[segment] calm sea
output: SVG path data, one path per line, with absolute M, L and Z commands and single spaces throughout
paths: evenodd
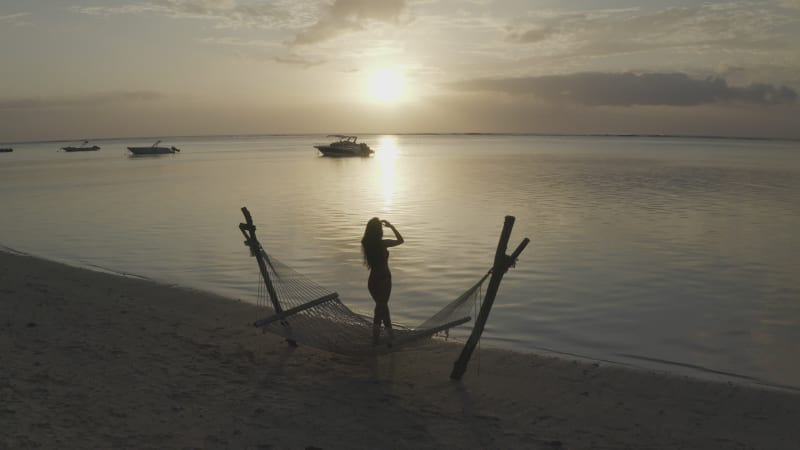
M 663 370 L 800 388 L 800 167 L 800 144 L 794 142 L 669 138 L 379 135 L 362 137 L 377 151 L 370 159 L 332 159 L 319 157 L 311 145 L 329 140 L 322 136 L 177 138 L 164 143 L 182 148 L 180 154 L 152 157 L 129 157 L 125 146 L 150 144 L 144 140 L 104 140 L 98 152 L 66 153 L 57 150 L 66 143 L 18 144 L 13 153 L 0 153 L 0 244 L 15 250 L 79 266 L 139 276 L 253 301 L 258 289 L 257 268 L 239 235 L 240 207 L 247 206 L 253 214 L 263 245 L 272 255 L 335 291 L 355 310 L 372 311 L 358 244 L 366 221 L 374 215 L 392 221 L 406 238 L 406 244 L 390 251 L 395 286 L 390 305 L 396 321 L 414 326 L 466 289 L 490 268 L 505 215 L 517 217 L 510 244 L 512 248 L 524 237 L 532 239 L 516 267 L 505 276 L 484 336 L 483 344 L 525 351 L 561 353 Z

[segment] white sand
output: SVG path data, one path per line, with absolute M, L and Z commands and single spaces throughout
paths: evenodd
M 420 350 L 366 358 L 349 358 L 304 347 L 290 349 L 279 337 L 261 333 L 249 324 L 263 314 L 251 305 L 193 291 L 69 267 L 30 257 L 0 253 L 0 448 L 96 448 L 375 449 L 407 448 L 660 449 L 800 449 L 800 397 L 797 393 L 698 380 L 619 367 L 482 348 L 479 374 L 476 354 L 462 382 L 451 381 L 448 376 L 461 347 L 453 344 L 432 345 Z

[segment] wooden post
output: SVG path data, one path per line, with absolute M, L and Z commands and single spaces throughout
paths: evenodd
M 515 262 L 517 258 L 530 241 L 527 237 L 523 240 L 511 256 L 505 254 L 515 219 L 513 216 L 506 216 L 503 228 L 496 251 L 492 273 L 483 303 L 472 332 L 459 357 L 454 364 L 450 379 L 460 380 L 466 370 L 470 358 L 482 334 L 501 281 L 505 273 Z
M 265 262 L 263 258 L 261 245 L 256 236 L 256 228 L 253 222 L 250 214 L 246 207 L 241 208 L 247 223 L 240 223 L 239 227 L 246 239 L 245 244 L 251 249 L 251 255 L 255 257 L 260 271 L 265 283 L 272 303 L 276 313 L 281 313 L 283 310 L 278 300 L 277 294 L 272 283 L 267 270 Z
M 261 274 L 263 278 L 272 304 L 276 314 L 281 314 L 283 310 L 272 282 L 267 269 L 263 254 L 263 249 L 256 236 L 256 227 L 253 222 L 251 215 L 246 207 L 242 207 L 241 210 L 246 220 L 246 223 L 240 223 L 239 228 L 245 238 L 244 244 L 248 246 L 251 251 L 251 255 L 255 257 Z M 293 346 L 298 345 L 294 339 L 286 338 L 287 342 Z M 289 324 L 285 319 L 281 319 L 281 324 L 285 327 L 290 328 Z

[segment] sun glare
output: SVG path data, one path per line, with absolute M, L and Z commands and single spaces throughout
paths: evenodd
M 384 103 L 393 103 L 403 99 L 405 88 L 405 80 L 403 74 L 397 70 L 389 69 L 384 69 L 373 72 L 369 78 L 369 91 L 371 96 L 374 101 Z
M 383 136 L 380 140 L 376 154 L 376 158 L 380 163 L 380 170 L 384 200 L 384 210 L 387 212 L 391 210 L 392 201 L 396 187 L 395 166 L 395 161 L 397 158 L 398 152 L 397 139 L 393 136 Z

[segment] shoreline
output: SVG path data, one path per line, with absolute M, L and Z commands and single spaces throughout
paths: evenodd
M 586 364 L 597 363 L 627 368 L 632 370 L 659 373 L 674 377 L 685 377 L 713 382 L 741 384 L 746 387 L 781 390 L 800 394 L 800 385 L 783 384 L 743 374 L 675 361 L 668 361 L 638 356 L 630 360 L 610 359 L 540 347 L 520 348 L 496 346 L 482 342 L 483 347 L 499 351 L 509 351 L 523 355 L 531 355 L 541 357 L 554 357 L 560 359 L 574 360 Z M 48 259 L 37 254 L 20 251 L 12 247 L 0 245 L 0 254 L 5 253 L 36 259 L 92 272 L 102 273 L 116 277 L 136 279 L 166 287 L 172 287 L 218 298 L 225 302 L 233 302 L 256 306 L 256 303 L 228 296 L 223 293 L 190 286 L 172 283 L 165 279 L 154 278 L 108 268 L 98 265 L 86 264 L 79 260 L 61 259 Z M 435 339 L 442 343 L 464 347 L 466 335 L 461 339 L 451 337 L 447 340 Z M 473 322 L 463 325 L 463 329 L 471 329 Z M 256 317 L 260 317 L 264 313 L 259 309 L 256 313 Z
M 181 287 L 70 266 L 0 250 L 0 448 L 323 448 L 530 448 L 539 449 L 628 448 L 748 448 L 791 449 L 800 441 L 800 394 L 787 390 L 700 379 L 616 365 L 484 347 L 473 359 L 460 383 L 448 378 L 462 345 L 436 342 L 420 348 L 372 357 L 347 357 L 305 347 L 289 348 L 280 337 L 262 333 L 250 325 L 262 312 L 255 305 Z

